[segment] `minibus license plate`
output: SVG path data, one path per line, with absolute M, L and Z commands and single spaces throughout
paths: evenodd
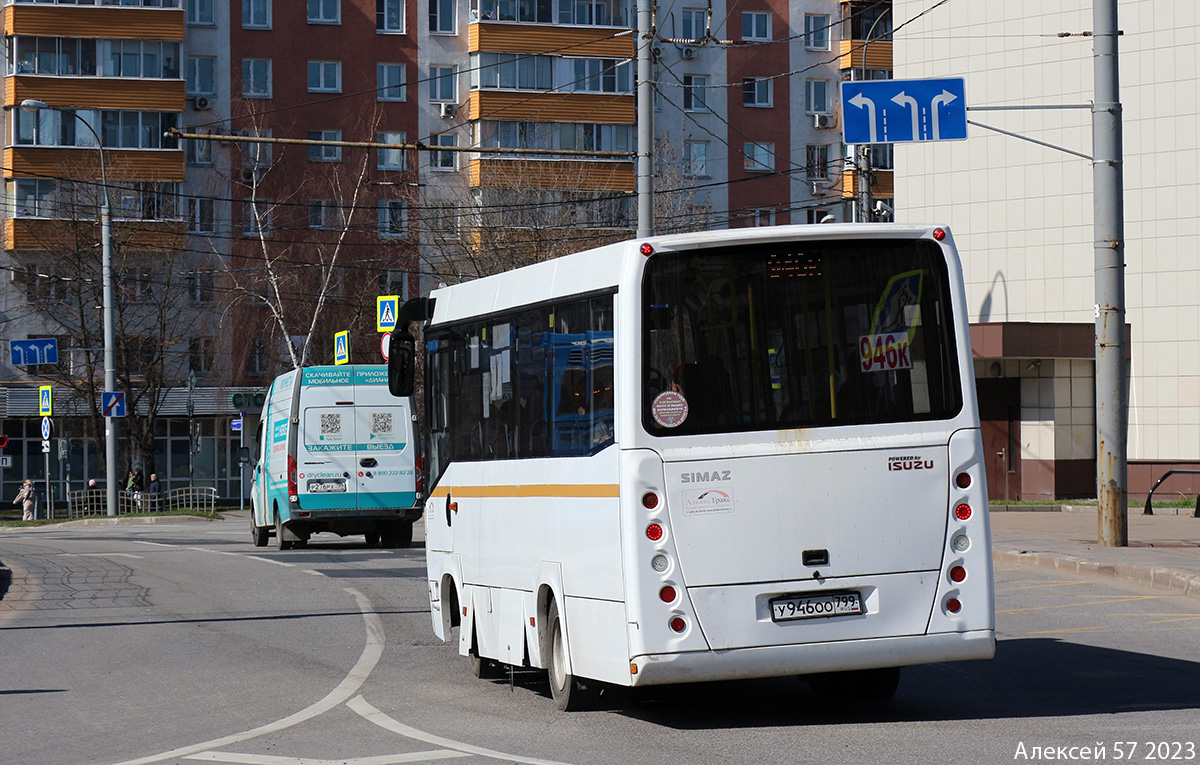
M 850 615 L 858 615 L 863 613 L 860 593 L 852 591 L 826 594 L 800 595 L 772 600 L 770 604 L 773 621 L 781 621 Z

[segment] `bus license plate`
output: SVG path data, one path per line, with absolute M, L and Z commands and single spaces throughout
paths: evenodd
M 851 615 L 859 615 L 863 613 L 860 593 L 851 591 L 816 595 L 800 595 L 772 600 L 770 603 L 773 621 L 781 621 Z

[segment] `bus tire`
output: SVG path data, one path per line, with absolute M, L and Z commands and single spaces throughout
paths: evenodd
M 898 667 L 865 670 L 859 678 L 859 694 L 862 699 L 868 701 L 886 701 L 892 699 L 898 688 L 902 668 Z
M 397 547 L 399 543 L 399 536 L 395 526 L 383 526 L 380 532 L 380 546 L 387 549 L 392 549 Z
M 401 522 L 396 528 L 397 546 L 401 548 L 410 548 L 413 540 L 413 522 Z
M 282 551 L 287 550 L 291 548 L 291 542 L 285 541 L 283 530 L 283 525 L 280 516 L 276 513 L 275 520 L 275 527 L 276 549 Z
M 377 531 L 369 531 L 365 533 L 365 542 L 368 547 L 374 547 L 378 545 L 380 541 L 380 533 Z
M 498 662 L 494 660 L 479 656 L 477 645 L 474 640 L 469 654 L 472 664 L 471 670 L 474 677 L 487 680 L 500 678 L 504 676 L 504 666 Z
M 580 711 L 594 708 L 599 698 L 599 688 L 595 684 L 582 682 L 567 671 L 567 646 L 563 637 L 560 618 L 556 603 L 551 601 L 548 614 L 549 629 L 548 676 L 552 698 L 558 708 L 563 711 Z
M 268 527 L 260 527 L 252 521 L 252 536 L 253 542 L 256 547 L 266 547 L 269 543 L 269 539 L 270 533 Z

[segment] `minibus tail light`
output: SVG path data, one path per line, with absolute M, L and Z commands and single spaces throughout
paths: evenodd
M 971 518 L 972 512 L 971 506 L 965 503 L 961 503 L 955 507 L 955 517 L 961 521 L 965 521 Z
M 934 229 L 932 233 L 934 239 L 939 242 L 943 241 L 946 237 L 946 231 L 942 228 L 939 227 Z
M 661 525 L 656 523 L 650 523 L 646 529 L 646 536 L 652 541 L 658 541 L 663 537 L 664 531 Z
M 289 455 L 287 462 L 287 488 L 289 497 L 293 499 L 298 498 L 298 491 L 296 475 L 297 471 L 297 465 L 294 456 Z
M 415 460 L 415 491 L 418 497 L 424 496 L 424 472 L 423 474 L 425 454 L 419 453 Z

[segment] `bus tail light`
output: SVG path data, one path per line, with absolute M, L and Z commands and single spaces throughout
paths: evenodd
M 949 574 L 950 580 L 955 583 L 962 583 L 966 578 L 967 574 L 964 567 L 956 565 L 950 569 Z
M 966 503 L 959 503 L 955 509 L 955 517 L 961 521 L 965 521 L 971 518 L 972 514 L 972 508 Z
M 294 456 L 289 455 L 287 462 L 287 489 L 289 497 L 292 501 L 298 501 L 298 491 L 296 474 L 297 472 L 297 465 Z
M 642 255 L 647 257 L 653 254 L 654 251 L 652 246 L 648 243 L 644 243 L 640 245 L 639 251 Z
M 686 629 L 687 625 L 686 621 L 682 617 L 676 616 L 670 620 L 669 625 L 672 630 L 677 633 L 681 633 Z
M 665 585 L 660 589 L 659 596 L 664 603 L 671 603 L 675 601 L 677 597 L 677 592 L 673 586 Z
M 946 600 L 945 605 L 946 610 L 950 613 L 955 614 L 959 613 L 961 611 L 962 605 L 958 599 L 953 597 Z
M 642 497 L 642 503 L 645 508 L 649 510 L 655 509 L 659 503 L 659 497 L 653 492 L 645 492 Z
M 944 240 L 946 236 L 946 231 L 940 227 L 934 229 L 932 233 L 934 239 L 940 242 Z
M 961 472 L 956 475 L 955 480 L 955 485 L 960 489 L 964 490 L 970 487 L 972 482 L 971 476 L 965 472 Z
M 646 529 L 646 537 L 652 541 L 659 541 L 664 536 L 664 531 L 661 525 L 657 523 L 650 523 Z

